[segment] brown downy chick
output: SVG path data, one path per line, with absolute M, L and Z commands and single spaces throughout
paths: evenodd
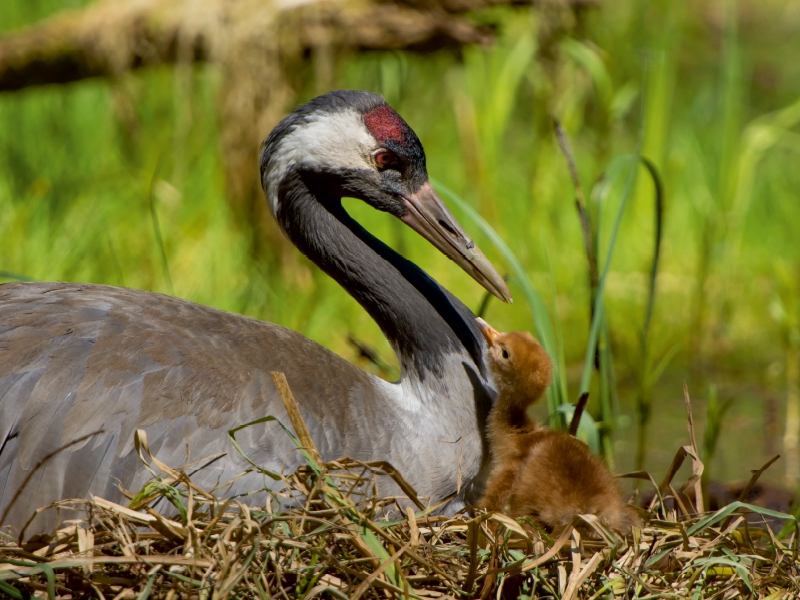
M 552 377 L 552 365 L 547 355 L 536 340 L 524 332 L 499 333 L 479 318 L 478 323 L 489 346 L 488 357 L 499 395 L 490 415 L 488 431 L 492 456 L 492 468 L 483 498 L 479 502 L 479 506 L 503 512 L 513 517 L 529 516 L 554 531 L 562 530 L 576 514 L 593 514 L 608 528 L 622 534 L 630 533 L 631 527 L 642 525 L 636 510 L 623 501 L 614 477 L 600 459 L 592 455 L 587 445 L 566 433 L 537 427 L 526 416 L 527 408 L 542 397 Z
M 533 441 L 538 425 L 527 417 L 527 409 L 543 396 L 552 379 L 552 364 L 548 355 L 537 341 L 527 332 L 500 333 L 479 317 L 477 322 L 488 344 L 489 365 L 494 377 L 499 396 L 489 416 L 488 433 L 491 456 L 491 469 L 483 497 L 478 502 L 478 506 L 511 514 L 508 505 L 514 486 Z

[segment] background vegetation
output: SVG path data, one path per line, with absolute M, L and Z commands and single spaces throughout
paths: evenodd
M 487 11 L 478 16 L 499 29 L 497 45 L 428 54 L 390 53 L 352 55 L 336 62 L 328 75 L 311 67 L 296 100 L 300 102 L 333 87 L 368 89 L 382 93 L 416 130 L 426 148 L 430 176 L 465 199 L 501 234 L 542 296 L 561 339 L 569 398 L 576 401 L 589 331 L 591 289 L 573 183 L 553 131 L 552 116 L 560 120 L 569 136 L 597 235 L 600 266 L 604 262 L 630 162 L 618 157 L 634 154 L 641 131 L 641 153 L 655 164 L 664 184 L 663 242 L 650 332 L 643 336 L 656 224 L 652 180 L 640 169 L 622 218 L 604 294 L 608 344 L 600 344 L 614 356 L 612 411 L 602 414 L 597 380 L 588 406 L 603 427 L 618 470 L 634 468 L 638 414 L 652 406 L 644 464 L 658 475 L 686 437 L 681 381 L 688 382 L 699 430 L 706 427 L 706 459 L 715 479 L 739 479 L 797 440 L 800 416 L 789 411 L 789 436 L 785 436 L 787 409 L 800 402 L 800 205 L 797 201 L 800 106 L 800 5 L 792 0 L 608 1 L 569 25 L 575 35 L 559 39 L 547 34 L 559 19 L 574 18 L 553 1 L 526 8 Z M 113 82 L 94 80 L 0 95 L 0 282 L 19 279 L 85 281 L 153 290 L 279 323 L 301 332 L 353 361 L 361 360 L 347 338 L 350 333 L 376 347 L 388 361 L 392 354 L 377 328 L 353 300 L 297 253 L 271 261 L 252 255 L 247 226 L 234 221 L 226 201 L 216 104 L 221 78 L 214 66 L 198 65 L 184 71 L 162 68 L 128 74 Z M 482 289 L 402 225 L 353 201 L 347 205 L 366 227 L 411 258 L 476 310 L 482 301 Z M 6 33 L 84 0 L 6 0 L 0 8 L 0 29 Z M 488 304 L 487 319 L 501 329 L 535 328 L 517 278 L 511 280 L 515 305 Z M 451 204 L 458 218 L 501 269 L 505 261 L 464 212 Z M 763 476 L 795 485 L 799 470 L 784 459 Z

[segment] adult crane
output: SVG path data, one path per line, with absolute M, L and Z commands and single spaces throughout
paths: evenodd
M 228 429 L 270 414 L 289 422 L 269 371 L 284 372 L 322 458 L 384 459 L 392 463 L 423 496 L 437 502 L 457 493 L 448 508 L 453 511 L 481 492 L 471 484 L 487 461 L 483 428 L 494 392 L 482 355 L 484 342 L 471 311 L 429 276 L 364 230 L 342 207 L 341 197 L 354 197 L 405 222 L 500 299 L 511 298 L 502 279 L 438 197 L 428 181 L 424 151 L 415 133 L 379 95 L 361 91 L 334 91 L 309 101 L 284 118 L 265 140 L 261 157 L 261 181 L 273 215 L 292 243 L 353 296 L 375 320 L 397 354 L 401 367 L 401 380 L 391 384 L 360 369 L 312 341 L 283 327 L 159 294 L 107 286 L 64 283 L 17 283 L 0 285 L 0 515 L 37 465 L 49 454 L 91 433 L 87 438 L 56 453 L 37 469 L 12 507 L 5 523 L 18 531 L 35 508 L 59 499 L 97 495 L 116 501 L 124 500 L 117 486 L 136 491 L 149 476 L 132 444 L 135 429 L 145 429 L 153 456 L 173 467 L 215 456 L 192 476 L 205 489 L 220 485 L 230 496 L 276 484 L 253 470 L 237 479 L 250 465 L 229 444 Z M 270 423 L 245 428 L 236 437 L 249 460 L 275 471 L 291 472 L 303 460 L 286 435 Z M 50 511 L 40 514 L 30 532 L 51 528 L 57 515 Z

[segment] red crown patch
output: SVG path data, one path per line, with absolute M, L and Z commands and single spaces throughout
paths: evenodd
M 403 120 L 392 108 L 387 105 L 383 105 L 372 110 L 364 114 L 363 119 L 365 124 L 372 135 L 380 142 L 392 141 L 404 145 L 409 145 L 406 136 L 406 131 L 408 127 Z

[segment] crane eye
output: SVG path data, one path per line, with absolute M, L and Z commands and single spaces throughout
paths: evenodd
M 396 162 L 396 157 L 394 153 L 390 151 L 386 150 L 382 150 L 377 152 L 374 156 L 376 163 L 380 169 L 387 168 L 392 165 Z
M 508 349 L 503 348 L 501 354 L 501 355 L 504 360 L 508 360 L 509 358 L 509 354 L 507 350 Z

